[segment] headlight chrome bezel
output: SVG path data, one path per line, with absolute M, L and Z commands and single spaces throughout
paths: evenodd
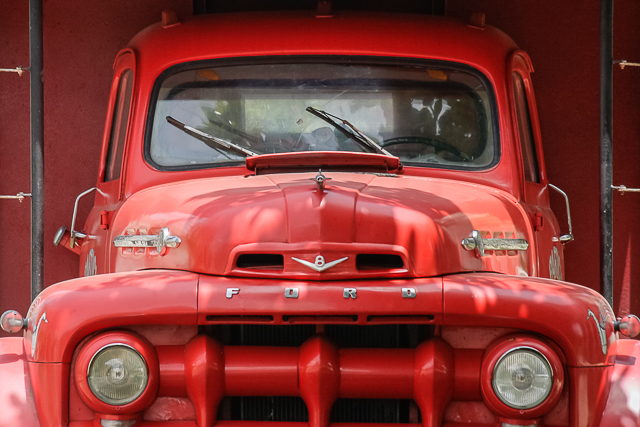
M 489 408 L 499 415 L 514 419 L 536 419 L 549 411 L 558 403 L 564 384 L 564 369 L 557 350 L 551 346 L 535 338 L 519 336 L 501 339 L 488 348 L 483 359 L 481 374 L 481 386 L 483 399 Z M 550 368 L 553 377 L 549 393 L 543 400 L 532 407 L 521 407 L 511 406 L 500 398 L 494 387 L 494 372 L 499 363 L 508 355 L 519 350 L 531 351 L 540 355 Z
M 149 406 L 156 397 L 159 383 L 159 366 L 158 357 L 154 347 L 143 338 L 129 332 L 114 332 L 105 333 L 92 338 L 83 344 L 78 352 L 73 371 L 77 388 L 82 399 L 91 409 L 100 414 L 126 415 L 139 413 Z M 115 346 L 123 346 L 134 350 L 142 359 L 146 365 L 148 378 L 145 389 L 131 402 L 119 405 L 110 404 L 102 400 L 94 394 L 88 380 L 90 366 L 96 356 L 103 350 Z

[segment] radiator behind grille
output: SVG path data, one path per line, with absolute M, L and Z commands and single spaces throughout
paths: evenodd
M 383 325 L 324 325 L 324 334 L 335 342 L 341 348 L 415 348 L 421 342 L 433 336 L 433 326 L 427 325 L 387 324 Z M 297 347 L 316 334 L 316 325 L 279 325 L 233 324 L 202 326 L 204 333 L 218 340 L 224 345 L 266 346 L 285 347 Z
M 275 397 L 234 397 L 223 400 L 220 410 L 221 419 L 249 421 L 304 422 L 308 422 L 309 417 L 307 408 L 303 400 L 299 397 Z M 417 415 L 419 411 L 416 405 L 411 400 L 391 399 L 338 399 L 331 409 L 331 423 L 413 423 L 420 422 Z
M 253 421 L 303 422 L 308 422 L 309 417 L 307 408 L 303 400 L 299 397 L 292 397 L 273 396 L 269 397 L 233 397 L 228 399 L 228 403 L 223 401 L 221 405 L 228 404 L 230 407 L 230 419 L 234 420 Z

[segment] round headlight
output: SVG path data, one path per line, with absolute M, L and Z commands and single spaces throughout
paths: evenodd
M 111 405 L 124 405 L 135 400 L 144 392 L 149 378 L 147 366 L 142 356 L 133 348 L 125 345 L 115 344 L 100 349 L 94 356 L 89 364 L 87 375 L 87 379 L 90 389 L 99 400 Z
M 552 368 L 547 360 L 541 353 L 533 348 L 514 348 L 502 356 L 495 366 L 493 372 L 492 385 L 497 397 L 508 406 L 519 409 L 527 409 L 535 407 L 542 403 L 549 395 L 554 384 Z
M 77 389 L 84 403 L 97 413 L 105 415 L 127 415 L 140 413 L 154 401 L 157 395 L 159 383 L 159 366 L 158 357 L 154 346 L 144 338 L 130 331 L 109 331 L 94 336 L 82 343 L 77 350 L 73 370 Z

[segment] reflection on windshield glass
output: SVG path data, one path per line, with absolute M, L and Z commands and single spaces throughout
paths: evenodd
M 309 151 L 341 151 L 368 152 L 363 145 L 308 111 L 309 106 L 347 121 L 385 150 L 398 157 L 403 163 L 471 168 L 485 167 L 494 162 L 494 147 L 489 96 L 481 80 L 472 74 L 461 71 L 401 65 L 385 65 L 288 63 L 283 64 L 243 65 L 195 69 L 173 73 L 163 80 L 157 95 L 149 151 L 152 159 L 157 165 L 203 167 L 244 160 L 244 156 L 235 152 L 221 152 L 167 123 L 165 117 L 170 116 L 214 137 L 230 142 L 258 154 Z

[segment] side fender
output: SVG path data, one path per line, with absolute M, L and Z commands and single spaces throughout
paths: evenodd
M 606 405 L 602 416 L 601 427 L 620 426 L 629 427 L 640 426 L 640 341 L 634 340 L 626 339 L 617 341 L 617 349 L 611 387 Z
M 0 339 L 0 376 L 1 380 L 0 393 L 0 427 L 18 426 L 27 427 L 38 427 L 39 423 L 35 407 L 27 362 L 22 337 L 9 337 Z

